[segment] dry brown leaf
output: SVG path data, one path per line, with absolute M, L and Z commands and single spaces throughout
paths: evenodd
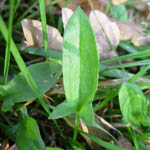
M 23 30 L 26 41 L 26 46 L 39 47 L 44 47 L 43 44 L 43 39 L 42 26 L 41 22 L 36 20 L 25 19 L 21 22 Z M 48 41 L 48 47 L 49 49 L 58 50 L 62 50 L 62 37 L 59 31 L 55 28 L 47 25 Z
M 111 43 L 111 45 L 115 48 L 117 47 L 120 41 L 120 32 L 118 27 L 116 23 L 109 20 L 109 18 L 103 13 L 99 11 L 96 10 L 91 12 L 89 17 L 91 25 L 92 25 L 94 31 L 96 36 L 97 44 L 98 47 L 101 60 L 104 60 L 109 58 L 116 57 L 117 55 L 115 51 L 113 51 L 107 39 L 108 36 L 108 38 Z M 107 34 L 107 38 L 106 36 Z
M 112 4 L 115 5 L 119 5 L 129 0 L 112 0 Z
M 11 146 L 9 150 L 18 150 L 16 144 L 12 145 L 14 146 Z
M 69 8 L 74 11 L 79 4 L 85 12 L 87 14 L 89 14 L 91 10 L 90 6 L 88 2 L 88 0 L 72 0 L 67 7 L 68 8 Z M 106 0 L 92 0 L 94 8 L 94 9 L 101 10 L 102 10 L 102 8 L 110 1 Z M 67 0 L 62 0 L 58 3 L 59 5 L 59 6 L 63 8 L 66 1 Z
M 66 8 L 62 8 L 62 18 L 64 30 L 70 17 L 72 16 L 73 12 L 71 9 Z
M 9 143 L 8 139 L 6 139 L 2 142 L 2 146 L 1 149 L 4 150 L 9 150 Z
M 150 44 L 150 40 L 149 42 L 145 34 L 141 25 L 139 24 L 134 23 L 132 22 L 124 23 L 117 20 L 115 22 L 117 23 L 120 30 L 120 40 L 130 40 L 132 41 L 134 45 L 138 46 L 143 45 L 148 45 Z
M 119 136 L 118 141 L 118 145 L 119 143 L 120 147 L 127 148 L 129 150 L 133 150 L 134 149 L 132 145 L 125 137 L 121 136 Z

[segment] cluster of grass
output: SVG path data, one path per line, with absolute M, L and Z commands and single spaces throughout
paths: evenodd
M 35 1 L 31 0 L 27 3 L 17 0 L 11 0 L 1 8 L 0 17 L 0 30 L 1 48 L 0 63 L 1 67 L 0 82 L 0 134 L 0 146 L 4 147 L 8 138 L 12 144 L 16 143 L 19 150 L 33 149 L 34 150 L 43 150 L 80 149 L 85 150 L 90 148 L 86 143 L 82 136 L 84 136 L 103 149 L 116 150 L 125 150 L 126 148 L 120 147 L 121 143 L 120 144 L 117 137 L 122 136 L 128 140 L 136 150 L 144 150 L 148 148 L 145 142 L 150 140 L 150 122 L 149 93 L 150 83 L 148 71 L 150 68 L 150 51 L 148 46 L 134 46 L 130 41 L 124 42 L 120 42 L 118 49 L 123 50 L 124 55 L 99 62 L 95 36 L 87 17 L 79 6 L 70 19 L 64 32 L 62 29 L 62 21 L 61 16 L 55 16 L 52 10 L 52 6 L 57 4 L 60 0 L 54 0 L 46 6 L 44 0 Z M 35 51 L 39 48 L 27 48 L 24 52 L 20 50 L 23 45 L 24 38 L 20 39 L 20 34 L 22 34 L 20 21 L 24 18 L 29 18 L 40 19 L 42 23 L 43 38 L 44 44 L 44 48 L 40 48 L 40 54 Z M 63 51 L 59 52 L 48 49 L 48 40 L 46 24 L 49 19 L 51 25 L 57 27 L 63 35 Z M 112 124 L 122 124 L 122 127 L 117 132 L 117 136 L 110 132 L 116 130 L 111 127 L 107 130 L 95 121 L 94 112 L 105 119 Z M 100 138 L 97 134 L 96 136 L 81 130 L 79 124 L 93 128 L 108 137 L 108 139 Z M 44 57 L 44 61 L 35 63 L 27 66 L 28 62 L 39 57 Z M 122 6 L 125 7 L 132 3 L 129 1 Z M 64 84 L 65 93 L 62 91 L 63 87 L 61 80 L 63 80 Z M 113 116 L 122 115 L 122 118 L 113 118 Z M 93 1 L 89 0 L 92 9 L 93 9 L 92 2 Z M 127 59 L 133 59 L 134 61 L 128 62 Z M 48 11 L 48 15 L 46 17 L 46 7 Z M 72 1 L 67 0 L 65 5 Z M 108 65 L 117 62 L 117 65 Z M 8 27 L 5 25 L 8 19 Z M 128 18 L 125 15 L 125 20 Z M 34 52 L 34 55 L 29 54 Z M 126 82 L 122 81 L 129 80 Z

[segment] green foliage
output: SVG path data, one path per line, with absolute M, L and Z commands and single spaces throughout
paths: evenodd
M 0 81 L 4 80 L 6 83 L 9 68 L 10 50 L 17 64 L 11 64 L 10 67 L 18 67 L 21 72 L 14 77 L 10 82 L 4 85 L 0 85 L 0 113 L 1 119 L 0 124 L 0 128 L 2 135 L 6 136 L 17 144 L 19 150 L 64 150 L 58 147 L 51 147 L 45 146 L 44 142 L 41 137 L 39 128 L 37 123 L 33 118 L 28 116 L 27 110 L 23 102 L 38 99 L 48 114 L 50 119 L 58 119 L 70 115 L 70 117 L 64 119 L 72 128 L 74 125 L 74 134 L 73 138 L 69 136 L 65 135 L 65 126 L 61 123 L 62 130 L 56 120 L 53 121 L 60 133 L 60 139 L 63 138 L 68 146 L 64 145 L 64 149 L 80 150 L 87 149 L 86 143 L 77 141 L 77 137 L 78 131 L 85 137 L 106 149 L 115 150 L 127 150 L 115 145 L 111 142 L 118 144 L 118 140 L 110 132 L 111 129 L 115 130 L 117 134 L 122 136 L 122 133 L 128 131 L 129 135 L 127 133 L 123 134 L 134 144 L 136 150 L 147 149 L 146 144 L 142 141 L 146 141 L 150 139 L 150 129 L 146 127 L 150 125 L 150 97 L 147 90 L 144 95 L 142 91 L 150 88 L 150 82 L 142 82 L 149 81 L 150 76 L 146 74 L 150 67 L 150 59 L 149 61 L 150 52 L 149 47 L 145 45 L 139 46 L 134 46 L 130 40 L 125 42 L 121 41 L 118 49 L 121 56 L 102 61 L 100 66 L 99 61 L 95 37 L 92 29 L 87 17 L 81 9 L 78 7 L 68 22 L 64 33 L 63 46 L 63 52 L 59 51 L 48 50 L 48 40 L 47 36 L 45 8 L 50 8 L 46 10 L 50 13 L 49 23 L 58 28 L 63 36 L 62 24 L 63 22 L 61 16 L 55 17 L 52 12 L 51 7 L 62 0 L 54 0 L 45 7 L 45 1 L 39 0 L 35 2 L 30 1 L 28 7 L 25 2 L 18 1 L 14 6 L 14 0 L 10 1 L 10 6 L 8 26 L 8 31 L 5 25 L 3 19 L 8 20 L 8 12 L 2 20 L 1 15 L 5 14 L 5 9 L 2 8 L 0 18 L 0 30 L 6 42 L 6 56 L 4 61 L 3 54 L 3 49 L 0 58 L 0 64 L 5 63 L 4 72 L 4 78 L 0 73 Z M 13 33 L 20 33 L 20 21 L 24 18 L 38 18 L 41 13 L 44 48 L 27 47 L 26 49 L 18 51 L 22 46 L 20 37 L 13 35 L 16 42 L 17 46 L 11 37 L 12 31 L 12 22 L 14 16 L 15 24 Z M 129 123 L 131 127 L 121 129 L 121 133 L 115 129 L 104 120 L 96 116 L 96 123 L 94 120 L 94 111 L 107 115 L 114 124 L 115 119 L 108 115 L 118 114 L 122 113 L 125 123 Z M 111 5 L 109 15 L 123 22 L 128 21 L 128 13 L 125 6 L 141 2 L 134 0 L 115 6 Z M 62 67 L 63 69 L 63 77 L 66 100 L 56 107 L 46 104 L 43 98 L 43 94 L 57 84 L 53 91 L 58 93 L 49 97 L 55 104 L 60 103 L 57 99 L 64 100 L 64 93 L 61 91 L 63 86 L 57 82 L 61 74 Z M 47 119 L 47 115 L 40 108 L 37 102 L 29 106 L 32 109 L 28 112 L 34 116 L 39 117 L 38 119 Z M 46 57 L 46 62 L 38 63 L 31 65 L 27 67 L 22 57 L 29 60 L 42 56 Z M 90 134 L 79 131 L 79 126 L 80 118 L 86 123 Z M 107 142 L 94 136 L 94 132 L 99 130 L 108 136 Z M 42 127 L 43 135 L 49 138 L 49 133 L 46 133 L 47 129 L 43 124 L 48 122 L 42 120 Z M 25 10 L 20 16 L 17 8 L 25 8 Z M 98 80 L 98 71 L 100 75 L 100 83 L 97 92 L 96 91 Z M 67 0 L 64 5 L 65 7 L 73 1 Z M 120 88 L 120 83 L 128 78 L 128 82 L 123 83 Z M 120 109 L 116 99 L 119 94 Z M 106 64 L 117 62 L 117 65 L 108 65 Z M 23 107 L 25 111 L 21 115 L 20 111 Z M 2 50 L 4 46 L 5 42 L 1 42 Z M 51 113 L 49 107 L 55 110 Z M 134 69 L 132 70 L 132 66 L 139 66 Z M 39 9 L 35 11 L 37 7 L 39 1 Z M 92 105 L 93 99 L 94 100 L 94 110 Z M 42 115 L 36 116 L 37 112 Z M 13 11 L 17 12 L 15 17 Z M 123 56 L 124 52 L 129 54 Z M 142 131 L 139 135 L 137 131 Z M 0 139 L 0 149 L 2 144 Z M 19 111 L 16 116 L 16 110 Z M 106 13 L 109 8 L 107 6 Z M 136 70 L 136 74 L 132 73 Z M 128 59 L 133 60 L 128 62 Z M 75 120 L 75 125 L 72 124 Z M 145 67 L 138 67 L 145 65 Z M 124 67 L 131 67 L 127 69 Z M 19 119 L 19 124 L 18 121 L 17 116 Z M 138 128 L 140 130 L 134 130 Z
M 45 53 L 44 48 L 36 48 L 28 47 L 24 49 L 23 52 L 26 53 L 39 56 L 46 56 Z M 60 62 L 62 59 L 62 52 L 60 51 L 53 50 L 49 50 L 48 53 L 48 58 L 51 59 L 58 59 Z
M 128 13 L 125 6 L 122 4 L 118 5 L 115 6 L 113 4 L 110 9 L 110 13 L 112 17 L 117 19 L 123 22 L 127 22 L 128 20 Z
M 22 73 L 19 73 L 18 75 L 7 84 L 3 86 L 0 86 L 0 91 L 1 95 L 0 96 L 3 101 L 2 111 L 7 111 L 11 109 L 13 105 L 20 102 L 24 102 L 31 99 L 35 99 L 36 97 L 35 95 L 29 86 Z M 44 62 L 42 63 L 37 63 L 29 66 L 28 69 L 36 83 L 41 93 L 44 93 L 51 88 L 52 88 L 57 81 L 60 76 L 61 72 L 61 66 L 58 64 L 50 62 Z
M 150 124 L 150 119 L 147 109 L 148 111 L 148 102 L 140 88 L 134 83 L 126 82 L 124 83 L 123 83 L 120 89 L 119 94 L 119 98 L 120 108 L 123 115 L 123 117 L 127 123 L 129 123 L 134 126 L 138 126 L 142 125 L 149 126 Z
M 118 146 L 116 146 L 107 142 L 104 141 L 96 137 L 84 132 L 81 132 L 84 134 L 93 141 L 103 147 L 109 150 L 128 150 L 126 148 L 122 148 Z
M 47 25 L 46 27 L 47 23 L 46 20 L 45 5 L 45 1 L 41 0 L 39 0 L 40 10 L 41 17 L 42 23 L 43 38 L 45 51 L 47 61 L 48 59 L 48 42 L 47 29 Z
M 38 87 L 32 76 L 27 68 L 25 63 L 22 58 L 13 40 L 12 39 L 11 37 L 11 52 L 14 57 L 16 62 L 18 66 L 25 78 L 28 84 L 38 99 L 40 103 L 48 114 L 50 114 L 49 108 L 48 108 Z M 8 31 L 2 17 L 1 16 L 0 14 L 0 30 L 6 42 L 8 42 L 7 35 L 8 35 Z
M 10 0 L 10 9 L 9 14 L 8 29 L 8 41 L 6 45 L 5 59 L 4 70 L 4 83 L 7 83 L 8 71 L 9 71 L 10 57 L 10 53 L 11 39 L 12 34 L 13 20 L 14 12 L 15 4 L 15 0 Z
M 77 8 L 77 9 L 72 16 L 68 22 L 66 29 L 65 29 L 63 45 L 63 76 L 66 99 L 67 103 L 74 103 L 76 108 L 76 112 L 80 112 L 80 117 L 86 122 L 87 122 L 93 123 L 94 117 L 93 110 L 90 109 L 92 108 L 91 104 L 94 98 L 94 96 L 96 91 L 98 79 L 98 54 L 97 50 L 95 37 L 90 24 L 87 17 L 80 8 Z M 87 116 L 84 112 L 89 110 L 91 110 L 92 111 L 89 111 L 91 117 Z M 52 114 L 53 118 L 55 118 L 54 114 L 60 106 L 58 106 L 54 111 Z M 63 108 L 62 110 L 62 114 L 64 112 Z
M 64 102 L 62 103 L 56 107 L 56 108 L 49 117 L 49 119 L 58 119 L 69 115 L 77 110 L 76 105 L 76 103 L 72 103 Z
M 46 150 L 64 150 L 60 148 L 49 147 L 46 147 Z
M 36 150 L 45 150 L 45 145 L 41 137 L 38 125 L 35 120 L 31 117 L 27 116 L 23 116 L 25 117 L 21 117 L 20 120 L 16 135 L 16 143 L 19 150 L 31 150 L 29 149 Z

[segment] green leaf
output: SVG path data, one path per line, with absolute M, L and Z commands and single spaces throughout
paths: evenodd
M 116 69 L 114 69 L 106 71 L 103 72 L 103 70 L 107 69 L 109 67 L 106 65 L 101 64 L 99 68 L 100 74 L 102 76 L 104 76 L 114 78 L 131 78 L 134 74 L 128 72 L 124 70 Z
M 88 18 L 80 8 L 79 6 L 69 20 L 64 34 L 63 45 L 63 75 L 65 92 L 67 101 L 70 102 L 75 101 L 78 105 L 78 111 L 82 111 L 81 109 L 85 106 L 92 103 L 96 91 L 98 80 L 98 62 L 99 64 L 98 53 L 96 44 L 96 40 L 93 31 L 89 22 Z
M 112 17 L 117 19 L 123 22 L 127 22 L 128 20 L 128 13 L 125 6 L 122 4 L 120 5 L 115 5 L 117 6 L 112 5 L 110 9 L 110 13 Z
M 148 103 L 143 93 L 139 87 L 136 84 L 128 82 L 124 82 L 126 83 L 123 83 L 120 89 L 119 94 L 119 98 L 120 108 L 124 118 L 127 122 L 134 126 L 146 125 L 150 125 L 150 118 L 148 114 Z
M 1 99 L 3 100 L 2 110 L 4 111 L 8 111 L 15 103 L 24 102 L 31 99 L 35 99 L 36 97 L 33 92 L 29 86 L 22 73 L 20 73 L 6 85 L 2 86 L 0 86 Z M 57 81 L 61 73 L 61 66 L 58 64 L 50 62 L 43 62 L 41 63 L 37 63 L 29 66 L 28 68 L 35 81 L 39 88 L 41 93 L 44 93 L 51 88 L 52 88 Z
M 91 103 L 90 105 L 84 106 L 84 107 L 80 113 L 80 116 L 85 123 L 89 125 L 94 125 L 94 113 L 93 108 Z
M 75 103 L 74 102 L 68 103 L 69 102 L 64 102 L 62 103 L 56 107 L 52 113 L 50 114 L 49 119 L 56 119 L 64 117 L 69 115 L 74 112 L 76 112 L 77 108 Z
M 16 137 L 16 143 L 19 150 L 45 150 L 45 145 L 41 137 L 38 125 L 35 120 L 31 117 L 24 117 L 23 119 L 22 117 L 19 123 L 19 126 L 17 130 Z
M 119 146 L 114 145 L 110 143 L 104 141 L 96 137 L 82 131 L 80 132 L 82 133 L 88 137 L 90 139 L 101 146 L 102 146 L 107 149 L 110 150 L 128 150 L 126 148 L 122 148 Z
M 11 38 L 11 50 L 12 54 L 14 57 L 17 64 L 19 68 L 23 74 L 27 82 L 38 99 L 40 103 L 47 113 L 50 114 L 49 108 L 47 106 L 43 98 L 42 94 L 41 94 L 39 89 L 38 88 L 38 87 L 29 71 L 26 66 L 26 65 L 19 52 L 13 40 Z M 1 14 L 0 16 L 0 30 L 6 42 L 8 42 L 8 41 L 7 37 L 8 33 L 6 26 L 3 20 Z
M 54 147 L 46 147 L 46 150 L 65 150 L 60 148 Z
M 44 49 L 45 48 L 38 48 L 28 47 L 23 50 L 20 51 L 23 52 L 35 55 L 42 56 L 46 56 Z M 62 52 L 54 50 L 48 50 L 48 57 L 53 59 L 57 59 L 61 60 L 62 58 Z

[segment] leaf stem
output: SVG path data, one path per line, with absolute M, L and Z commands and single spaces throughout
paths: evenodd
M 77 136 L 78 132 L 79 121 L 80 117 L 79 116 L 79 112 L 76 112 L 75 125 L 74 131 L 73 142 L 76 143 Z
M 132 139 L 135 146 L 135 150 L 141 150 L 139 148 L 138 141 L 137 140 L 135 131 L 130 127 L 128 127 L 128 130 L 130 134 Z

